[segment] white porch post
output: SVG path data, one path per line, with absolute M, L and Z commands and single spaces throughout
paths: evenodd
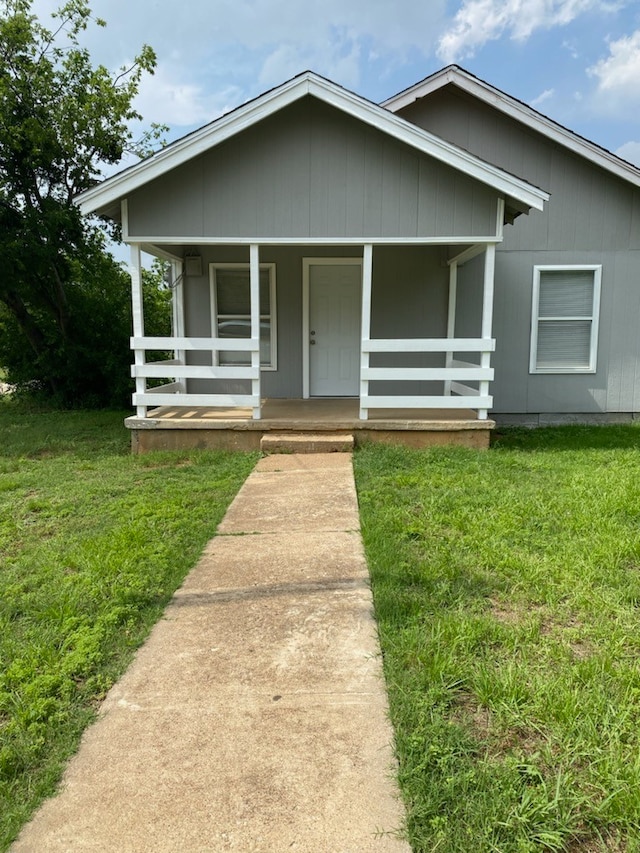
M 131 278 L 133 338 L 144 338 L 143 295 L 142 287 L 141 260 L 140 244 L 132 244 L 130 248 L 130 261 L 129 270 Z M 146 377 L 136 376 L 136 395 L 144 394 L 146 390 Z M 145 350 L 136 348 L 134 352 L 135 366 L 145 365 Z M 147 415 L 147 405 L 136 404 L 136 416 L 143 418 Z
M 172 335 L 176 338 L 180 338 L 185 337 L 184 292 L 184 263 L 180 261 L 173 261 L 171 264 L 172 278 L 171 276 L 172 294 Z M 182 365 L 187 364 L 184 350 L 174 350 L 176 360 Z M 174 381 L 179 383 L 183 392 L 187 392 L 185 381 L 174 377 Z
M 494 290 L 495 264 L 495 243 L 486 245 L 485 257 L 482 320 L 482 329 L 481 336 L 483 340 L 490 339 L 492 335 L 492 325 Z M 484 350 L 481 354 L 481 368 L 490 368 L 491 362 L 491 353 Z M 482 380 L 479 384 L 480 397 L 486 397 L 489 393 L 489 380 Z M 478 409 L 478 417 L 481 421 L 487 419 L 488 409 Z
M 362 402 L 368 397 L 369 379 L 365 378 L 365 373 L 369 366 L 370 358 L 368 348 L 366 352 L 363 343 L 369 341 L 370 337 L 371 315 L 372 273 L 372 258 L 373 248 L 372 244 L 364 244 L 363 249 L 362 285 L 361 348 L 360 381 L 360 409 L 359 416 L 362 421 L 368 419 L 368 406 Z
M 457 302 L 457 277 L 458 265 L 456 259 L 450 263 L 449 270 L 449 285 L 448 304 L 447 327 L 447 338 L 452 340 L 455 336 L 455 322 Z M 452 351 L 447 349 L 445 363 L 446 368 L 452 368 L 454 359 Z M 445 396 L 451 396 L 451 380 L 446 380 L 444 384 L 444 392 Z
M 257 378 L 252 379 L 252 395 L 254 399 L 253 412 L 253 420 L 261 420 L 261 392 L 260 369 L 260 283 L 259 248 L 258 244 L 250 244 L 250 294 L 251 316 L 251 338 L 258 341 L 257 351 L 253 350 L 251 356 L 251 365 L 257 372 Z

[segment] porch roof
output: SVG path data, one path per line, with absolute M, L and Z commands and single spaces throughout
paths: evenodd
M 179 140 L 139 163 L 109 178 L 78 196 L 76 200 L 84 214 L 99 213 L 120 222 L 122 200 L 136 190 L 304 97 L 312 96 L 350 115 L 366 124 L 492 188 L 505 198 L 507 207 L 523 213 L 533 209 L 541 210 L 549 197 L 546 192 L 484 161 L 464 150 L 418 127 L 385 109 L 311 72 L 307 71 Z

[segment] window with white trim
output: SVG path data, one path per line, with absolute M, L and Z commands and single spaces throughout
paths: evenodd
M 251 338 L 250 264 L 210 264 L 211 309 L 212 313 L 211 322 L 214 336 L 220 338 Z M 277 348 L 276 333 L 276 290 L 275 263 L 260 264 L 260 362 L 262 368 L 275 370 L 277 366 L 276 359 Z M 247 351 L 229 351 L 219 350 L 217 363 L 221 365 L 247 365 L 251 363 L 251 354 Z
M 596 372 L 599 307 L 602 266 L 598 265 L 545 266 L 534 266 L 530 363 L 530 373 L 591 373 Z

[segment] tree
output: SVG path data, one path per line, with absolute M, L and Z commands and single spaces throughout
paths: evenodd
M 31 0 L 0 0 L 0 319 L 4 331 L 20 337 L 32 362 L 31 379 L 44 387 L 64 405 L 80 404 L 85 397 L 100 398 L 99 390 L 90 381 L 78 384 L 81 355 L 105 337 L 101 322 L 111 323 L 96 308 L 96 273 L 105 274 L 105 283 L 121 280 L 122 270 L 105 258 L 104 235 L 97 222 L 84 221 L 73 201 L 75 195 L 99 181 L 102 166 L 117 164 L 127 151 L 144 156 L 163 129 L 155 126 L 136 143 L 130 123 L 141 118 L 132 105 L 143 73 L 153 73 L 157 59 L 152 49 L 145 45 L 130 67 L 113 74 L 103 66 L 93 67 L 88 50 L 80 45 L 80 36 L 90 23 L 104 27 L 104 21 L 92 19 L 87 0 L 68 0 L 54 16 L 55 32 L 44 27 L 31 12 Z M 24 381 L 26 358 L 16 359 L 15 340 L 12 346 L 2 345 L 9 381 Z M 106 338 L 107 350 L 121 344 L 127 354 L 126 340 L 120 344 Z

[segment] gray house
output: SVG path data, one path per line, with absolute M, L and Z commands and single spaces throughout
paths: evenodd
M 456 440 L 482 446 L 496 418 L 537 423 L 559 418 L 631 418 L 640 405 L 640 171 L 453 65 L 378 106 L 308 71 L 244 105 L 79 196 L 81 210 L 117 220 L 130 247 L 134 322 L 133 338 L 136 416 L 127 420 L 139 448 L 211 442 L 254 447 L 262 434 L 274 429 L 355 430 L 379 439 Z M 140 251 L 167 259 L 172 269 L 174 328 L 168 339 L 145 336 L 140 281 Z M 169 361 L 147 363 L 147 351 L 171 351 Z

